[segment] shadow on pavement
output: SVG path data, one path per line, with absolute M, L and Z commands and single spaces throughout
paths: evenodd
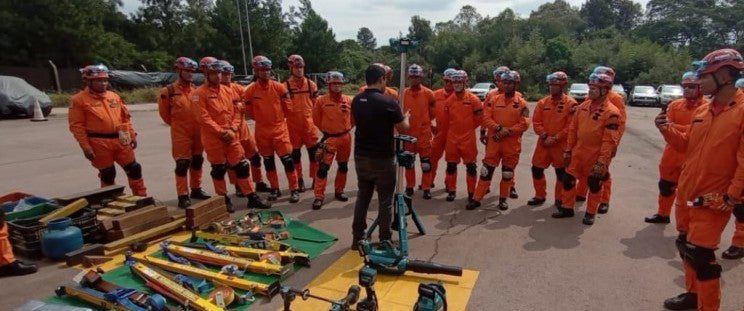
M 643 259 L 657 257 L 664 259 L 673 259 L 678 256 L 678 252 L 675 243 L 676 236 L 664 236 L 665 226 L 661 225 L 651 224 L 636 232 L 635 236 L 631 238 L 624 238 L 619 241 L 628 248 L 622 253 L 626 256 L 633 259 Z

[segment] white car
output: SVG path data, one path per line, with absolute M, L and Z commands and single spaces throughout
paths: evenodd
M 569 95 L 573 97 L 576 101 L 580 103 L 584 101 L 586 99 L 589 89 L 589 88 L 588 84 L 584 83 L 572 83 L 569 89 Z
M 652 86 L 644 85 L 638 85 L 633 88 L 631 92 L 629 101 L 631 105 L 656 106 L 659 101 L 659 96 L 656 90 Z
M 496 89 L 496 85 L 492 83 L 486 82 L 480 82 L 482 83 L 477 83 L 472 87 L 468 89 L 469 91 L 477 96 L 481 99 L 481 101 L 485 100 L 486 97 L 488 93 L 492 90 Z
M 660 85 L 657 91 L 659 93 L 660 103 L 662 106 L 666 106 L 672 101 L 683 97 L 683 88 L 679 85 Z

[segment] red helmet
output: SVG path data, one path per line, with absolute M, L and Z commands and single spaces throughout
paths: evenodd
M 467 82 L 468 80 L 468 75 L 466 71 L 462 70 L 457 70 L 456 72 L 452 74 L 450 78 L 452 82 Z
M 383 65 L 385 70 L 385 75 L 389 81 L 392 77 L 392 73 L 393 74 L 391 67 L 387 66 L 388 65 Z
M 252 68 L 255 70 L 270 70 L 272 67 L 272 61 L 268 58 L 264 56 L 260 55 L 253 57 L 252 64 Z
M 557 72 L 552 73 L 547 76 L 546 79 L 549 85 L 566 85 L 568 82 L 568 77 L 566 73 L 561 71 L 557 71 Z
M 611 67 L 603 66 L 598 66 L 594 68 L 593 73 L 599 74 L 602 73 L 607 75 L 611 77 L 614 84 L 614 80 L 616 75 L 615 71 Z
M 595 85 L 600 87 L 611 88 L 613 85 L 613 81 L 612 77 L 604 73 L 592 73 L 589 78 L 589 85 Z
M 233 66 L 228 62 L 224 60 L 220 60 L 221 65 L 222 67 L 220 72 L 232 74 L 234 73 L 234 66 Z
M 177 58 L 174 64 L 175 68 L 179 70 L 195 71 L 198 69 L 199 65 L 193 60 L 187 57 L 181 57 Z
M 329 71 L 326 76 L 324 81 L 328 84 L 342 84 L 346 83 L 344 76 L 341 72 L 335 71 Z
M 502 75 L 511 70 L 506 66 L 500 66 L 493 71 L 493 75 L 494 79 L 500 80 Z
M 199 62 L 199 67 L 201 70 L 205 70 L 205 68 L 206 64 L 218 61 L 215 57 L 207 56 L 208 57 L 203 57 Z
M 443 80 L 447 81 L 451 81 L 452 80 L 452 76 L 457 72 L 457 70 L 452 68 L 447 68 L 443 73 Z
M 701 83 L 700 79 L 697 73 L 692 71 L 688 71 L 683 74 L 681 84 L 684 85 L 692 84 L 696 85 L 700 85 Z
M 744 70 L 744 60 L 739 52 L 733 49 L 726 48 L 717 50 L 710 53 L 703 58 L 703 60 L 693 62 L 693 66 L 698 75 L 700 75 L 714 72 L 725 66 L 730 66 L 738 70 Z
M 109 70 L 106 65 L 100 64 L 97 65 L 89 65 L 81 69 L 80 70 L 83 80 L 102 79 L 109 79 Z
M 223 70 L 223 65 L 222 61 L 212 57 L 211 59 L 206 59 L 208 60 L 203 59 L 200 61 L 200 65 L 202 69 L 203 72 L 222 72 Z
M 416 64 L 412 64 L 408 69 L 407 74 L 412 77 L 423 77 L 424 74 L 423 69 L 420 65 Z
M 501 81 L 511 81 L 515 83 L 519 83 L 521 81 L 521 77 L 517 71 L 511 70 L 507 72 L 506 72 L 501 75 Z
M 303 68 L 305 67 L 305 63 L 303 58 L 299 55 L 295 54 L 288 56 L 288 66 L 291 68 Z

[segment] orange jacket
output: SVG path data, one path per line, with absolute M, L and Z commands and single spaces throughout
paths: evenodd
M 734 96 L 732 103 L 725 107 L 723 111 L 715 115 L 711 109 L 712 104 L 702 104 L 695 112 L 692 122 L 688 131 L 684 131 L 677 127 L 671 126 L 663 134 L 668 143 L 672 144 L 677 150 L 686 150 L 684 166 L 679 181 L 678 188 L 681 202 L 687 202 L 705 194 L 727 194 L 734 198 L 741 198 L 744 191 L 744 159 L 744 91 L 738 90 Z
M 163 88 L 162 87 L 158 101 L 159 114 L 162 120 L 169 125 L 173 122 L 181 123 L 182 122 L 191 122 L 196 120 L 191 105 L 191 101 L 189 97 L 190 92 L 196 87 L 190 83 L 181 83 L 175 82 Z
M 489 137 L 494 135 L 499 127 L 503 127 L 508 128 L 511 132 L 508 138 L 521 138 L 521 134 L 529 128 L 529 112 L 526 101 L 520 96 L 516 95 L 512 97 L 507 97 L 503 94 L 499 94 L 494 97 L 490 98 L 489 102 L 485 105 L 483 121 L 483 127 L 489 130 Z
M 675 128 L 679 133 L 683 133 L 689 130 L 690 125 L 697 109 L 701 106 L 709 102 L 704 98 L 702 98 L 698 101 L 690 104 L 686 99 L 682 98 L 673 101 L 667 105 L 667 118 L 670 126 Z M 662 156 L 662 161 L 670 165 L 681 166 L 684 161 L 686 149 L 677 149 L 672 143 L 667 143 Z
M 247 88 L 243 96 L 246 106 L 246 110 L 249 116 L 256 121 L 256 132 L 264 130 L 270 131 L 282 126 L 286 126 L 286 116 L 290 114 L 292 109 L 292 103 L 290 99 L 288 91 L 283 84 L 269 79 L 268 83 L 255 82 L 250 84 Z
M 607 98 L 618 110 L 620 113 L 620 135 L 622 136 L 625 130 L 625 128 L 627 117 L 625 102 L 624 98 L 618 93 L 611 89 L 608 93 Z
M 101 95 L 95 94 L 87 88 L 74 95 L 71 99 L 71 103 L 68 116 L 69 128 L 75 138 L 83 150 L 92 150 L 87 133 L 108 134 L 116 134 L 121 129 L 127 130 L 134 141 L 136 135 L 131 120 L 130 114 L 123 100 L 115 92 L 107 91 Z
M 435 99 L 434 114 L 436 122 L 437 130 L 436 136 L 442 135 L 447 132 L 447 122 L 445 122 L 444 114 L 445 112 L 445 106 L 448 99 L 454 92 L 447 93 L 444 88 L 440 88 L 433 92 L 434 97 Z
M 230 86 L 220 84 L 218 87 L 210 87 L 206 82 L 191 93 L 191 101 L 195 104 L 197 119 L 201 127 L 202 133 L 213 137 L 217 137 L 223 132 L 229 129 L 237 134 L 241 120 L 240 114 L 235 112 L 235 108 L 234 101 L 236 97 Z
M 477 96 L 468 91 L 464 91 L 460 97 L 455 93 L 446 100 L 444 118 L 447 125 L 447 141 L 455 142 L 459 142 L 475 138 L 475 129 L 479 127 L 483 121 L 483 104 Z
M 329 93 L 318 98 L 317 102 L 313 110 L 313 119 L 316 123 L 316 126 L 325 134 L 338 134 L 348 132 L 354 125 L 354 121 L 351 112 L 351 107 L 352 99 L 350 96 L 341 94 L 340 98 L 335 98 Z
M 384 95 L 388 96 L 393 99 L 397 101 L 399 101 L 399 95 L 398 91 L 394 88 L 390 87 L 386 87 L 384 94 Z M 362 93 L 363 91 L 367 89 L 367 85 L 362 85 L 364 86 L 361 86 L 358 93 Z
M 586 159 L 592 162 L 598 162 L 608 166 L 619 143 L 620 113 L 615 106 L 610 103 L 607 98 L 603 102 L 595 104 L 593 100 L 587 100 L 578 107 L 569 127 L 566 150 L 571 150 L 575 156 L 577 153 L 582 155 L 581 159 Z
M 491 99 L 498 95 L 503 94 L 503 91 L 502 91 L 498 89 L 492 89 L 494 90 L 490 90 L 487 94 L 486 97 L 483 102 L 486 103 Z M 517 91 L 515 91 L 516 98 L 517 97 L 523 97 L 523 95 L 521 92 Z
M 550 95 L 545 97 L 538 101 L 533 116 L 533 127 L 534 131 L 541 139 L 544 135 L 556 137 L 558 144 L 564 144 L 567 136 L 569 127 L 573 116 L 573 112 L 579 104 L 570 96 L 563 94 L 559 100 L 554 100 Z
M 418 90 L 414 90 L 409 87 L 404 90 L 404 105 L 405 111 L 410 112 L 410 128 L 407 134 L 418 138 L 419 139 L 432 139 L 432 121 L 435 117 L 434 110 L 436 100 L 434 96 L 434 92 L 422 85 Z
M 285 83 L 289 93 L 292 104 L 292 111 L 288 116 L 288 122 L 293 123 L 305 122 L 311 118 L 313 113 L 313 108 L 318 97 L 318 92 L 317 85 L 309 79 L 305 77 L 298 78 L 292 75 Z

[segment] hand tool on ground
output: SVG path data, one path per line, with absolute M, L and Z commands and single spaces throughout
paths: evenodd
M 141 262 L 129 261 L 127 264 L 132 272 L 145 280 L 147 286 L 153 290 L 172 299 L 178 303 L 178 304 L 193 310 L 204 311 L 220 311 L 224 309 L 214 303 L 201 297 L 196 293 L 182 286 L 165 274 L 147 266 Z
M 356 304 L 359 298 L 360 291 L 360 287 L 356 285 L 352 285 L 347 291 L 347 295 L 343 298 L 338 300 L 334 300 L 311 294 L 308 289 L 301 290 L 287 286 L 283 286 L 281 289 L 281 294 L 284 304 L 284 311 L 290 311 L 292 301 L 299 295 L 304 300 L 311 298 L 322 301 L 327 302 L 331 304 L 331 311 L 349 311 L 351 310 L 350 306 Z
M 182 246 L 166 241 L 161 243 L 161 247 L 164 252 L 172 253 L 187 259 L 210 265 L 223 266 L 232 264 L 237 266 L 241 269 L 255 273 L 259 273 L 269 275 L 277 275 L 281 276 L 290 272 L 292 267 L 288 265 L 284 266 L 264 261 L 258 261 L 250 259 L 232 256 L 203 249 L 199 249 Z
M 81 300 L 109 310 L 134 311 L 165 310 L 170 310 L 166 305 L 165 299 L 160 295 L 156 294 L 152 295 L 148 295 L 134 289 L 124 288 L 112 283 L 103 280 L 100 274 L 92 270 L 87 271 L 78 284 L 67 286 L 60 286 L 55 290 L 55 294 L 60 297 L 67 296 Z
M 436 283 L 420 283 L 418 290 L 419 297 L 414 307 L 413 311 L 447 311 L 446 291 L 441 281 Z
M 281 265 L 285 265 L 293 263 L 308 267 L 310 266 L 309 254 L 292 251 L 276 251 L 257 248 L 225 245 L 216 245 L 209 242 L 193 243 L 186 243 L 170 242 L 176 245 L 200 249 L 207 249 L 217 253 L 229 254 L 235 256 L 243 257 L 255 260 L 262 260 L 262 258 L 270 254 L 277 253 L 281 258 Z
M 378 311 L 378 300 L 374 286 L 376 281 L 377 271 L 370 267 L 365 265 L 359 270 L 358 281 L 359 285 L 365 289 L 366 294 L 366 298 L 360 301 L 356 306 L 357 311 Z

